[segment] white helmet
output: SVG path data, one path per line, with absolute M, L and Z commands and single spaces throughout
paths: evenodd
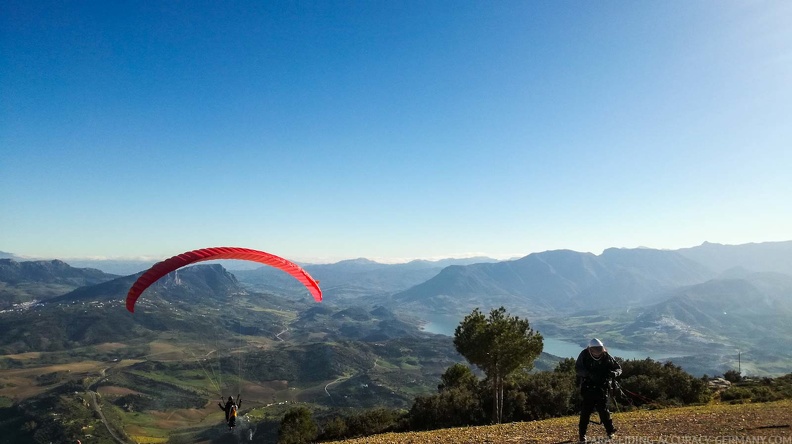
M 589 343 L 588 347 L 604 347 L 604 345 L 601 340 L 597 339 L 598 338 L 593 338 Z

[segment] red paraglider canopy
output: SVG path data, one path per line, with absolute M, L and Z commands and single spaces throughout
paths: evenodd
M 235 247 L 216 247 L 190 251 L 167 259 L 154 265 L 140 276 L 130 289 L 126 299 L 126 307 L 130 312 L 134 312 L 135 303 L 145 289 L 162 277 L 169 273 L 187 265 L 203 261 L 225 259 L 232 259 L 254 261 L 277 268 L 286 272 L 295 278 L 307 288 L 317 302 L 322 301 L 322 292 L 316 280 L 311 277 L 308 273 L 296 264 L 281 257 L 257 250 Z

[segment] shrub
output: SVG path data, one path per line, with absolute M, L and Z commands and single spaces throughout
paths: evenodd
M 707 386 L 703 380 L 695 378 L 671 362 L 663 363 L 649 359 L 643 360 L 631 360 L 622 362 L 623 372 L 620 381 L 625 390 L 640 395 L 631 397 L 631 401 L 636 405 L 641 405 L 651 401 L 667 405 L 680 405 L 706 402 L 708 398 Z
M 416 399 L 408 414 L 410 428 L 414 430 L 426 430 L 449 427 L 483 424 L 485 416 L 480 398 L 477 393 L 463 388 L 452 388 L 435 395 L 420 397 Z
M 574 374 L 561 371 L 541 372 L 527 375 L 507 392 L 508 405 L 514 406 L 508 413 L 506 420 L 516 421 L 535 420 L 567 415 L 575 412 L 577 401 L 577 389 L 575 382 Z
M 333 417 L 322 426 L 322 431 L 318 438 L 319 441 L 341 440 L 353 437 L 348 432 L 347 424 L 345 419 L 341 417 Z
M 726 390 L 722 392 L 720 396 L 722 401 L 730 401 L 731 403 L 735 403 L 744 402 L 750 400 L 752 395 L 751 391 L 749 389 L 741 387 L 731 387 Z
M 757 387 L 753 387 L 751 390 L 751 400 L 754 402 L 769 402 L 778 400 L 783 399 L 782 393 L 774 391 L 769 387 L 765 386 L 761 386 Z
M 352 437 L 363 436 L 387 432 L 395 429 L 402 415 L 399 411 L 382 408 L 378 408 L 364 412 L 360 414 L 351 416 L 346 421 L 347 434 Z
M 728 381 L 732 383 L 737 383 L 741 381 L 742 379 L 741 373 L 735 370 L 729 370 L 724 373 L 723 378 Z
M 470 368 L 462 364 L 458 363 L 448 368 L 441 377 L 441 383 L 438 387 L 438 391 L 442 392 L 442 391 L 455 388 L 459 388 L 466 389 L 470 391 L 475 391 L 478 383 L 477 379 Z
M 317 439 L 324 441 L 329 440 L 336 440 L 352 438 L 394 431 L 403 431 L 408 429 L 403 423 L 406 417 L 406 411 L 395 410 L 379 408 L 344 417 L 334 417 L 323 424 L 321 433 Z
M 305 407 L 297 407 L 291 409 L 285 414 L 280 426 L 278 434 L 278 444 L 305 444 L 314 441 L 317 435 L 318 429 L 310 410 Z

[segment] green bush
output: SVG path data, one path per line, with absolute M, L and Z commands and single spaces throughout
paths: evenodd
M 775 401 L 783 399 L 783 395 L 781 393 L 774 391 L 769 387 L 765 386 L 759 386 L 751 389 L 751 400 L 754 402 L 768 402 Z
M 732 403 L 744 402 L 750 400 L 752 396 L 752 392 L 748 388 L 740 387 L 731 387 L 726 390 L 722 392 L 720 396 L 722 401 L 728 401 Z
M 452 388 L 435 395 L 420 397 L 416 399 L 408 414 L 409 427 L 414 430 L 424 430 L 482 424 L 485 418 L 484 410 L 482 408 L 481 396 L 477 393 L 463 388 Z
M 546 371 L 528 375 L 524 378 L 510 387 L 507 393 L 506 404 L 512 407 L 509 412 L 505 412 L 505 420 L 516 421 L 522 421 L 543 419 L 571 414 L 575 411 L 577 402 L 577 388 L 575 384 L 575 378 L 573 373 L 558 371 L 550 372 Z
M 322 425 L 322 431 L 318 438 L 319 441 L 343 440 L 352 437 L 349 433 L 346 421 L 346 419 L 341 417 L 333 417 Z
M 657 403 L 665 405 L 686 405 L 706 402 L 709 397 L 706 384 L 703 380 L 695 378 L 671 362 L 662 363 L 650 359 L 625 361 L 621 363 L 623 371 L 620 381 L 622 386 L 625 390 L 639 395 L 630 397 L 630 401 L 637 406 L 649 403 Z
M 348 434 L 353 437 L 382 433 L 395 429 L 402 415 L 399 411 L 386 409 L 382 408 L 378 408 L 350 417 L 346 422 Z
M 727 401 L 732 403 L 743 402 L 768 402 L 792 398 L 792 373 L 784 376 L 776 378 L 763 378 L 759 380 L 743 378 L 739 382 L 734 384 L 728 389 L 722 392 L 720 396 L 722 401 Z
M 318 429 L 310 410 L 305 407 L 295 407 L 288 411 L 281 422 L 278 434 L 278 444 L 306 444 L 314 441 L 317 436 Z
M 741 381 L 742 379 L 741 373 L 735 370 L 729 370 L 724 373 L 723 378 L 728 381 L 732 383 L 737 383 Z
M 317 439 L 322 441 L 331 440 L 339 440 L 364 436 L 394 431 L 402 431 L 407 429 L 403 424 L 405 417 L 405 412 L 399 410 L 395 410 L 379 408 L 343 417 L 333 417 L 322 425 L 322 432 Z
M 772 380 L 772 385 L 773 389 L 781 395 L 783 399 L 792 399 L 792 373 L 783 376 Z
M 470 391 L 475 391 L 478 384 L 478 380 L 469 367 L 459 363 L 457 363 L 448 368 L 441 377 L 441 383 L 438 387 L 438 391 L 442 392 L 442 391 L 455 388 L 459 388 L 466 389 Z

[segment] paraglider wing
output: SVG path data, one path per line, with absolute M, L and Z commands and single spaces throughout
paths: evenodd
M 130 312 L 134 312 L 135 303 L 145 289 L 162 277 L 184 266 L 203 261 L 225 259 L 232 259 L 254 261 L 277 268 L 286 272 L 295 278 L 307 288 L 317 302 L 322 301 L 322 292 L 316 280 L 311 277 L 308 273 L 296 264 L 280 257 L 264 252 L 251 249 L 235 247 L 217 247 L 190 251 L 167 259 L 154 265 L 140 276 L 130 289 L 126 299 L 126 307 Z

